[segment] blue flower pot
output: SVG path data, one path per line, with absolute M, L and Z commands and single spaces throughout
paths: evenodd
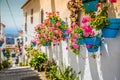
M 79 45 L 83 45 L 85 43 L 84 40 L 85 39 L 77 39 L 77 44 Z
M 114 18 L 109 18 L 108 20 L 110 21 L 110 25 L 105 27 L 102 29 L 102 33 L 103 37 L 108 38 L 115 38 L 116 37 L 120 27 L 120 19 Z
M 100 45 L 101 39 L 100 37 L 94 37 L 90 38 L 85 38 L 84 41 L 86 44 L 96 45 Z
M 99 37 L 94 37 L 90 38 L 85 38 L 84 40 L 87 46 L 88 45 L 94 45 L 98 47 L 95 48 L 87 48 L 88 52 L 97 52 L 101 42 L 101 38 Z
M 43 45 L 45 46 L 49 46 L 50 45 L 49 42 L 47 42 Z
M 100 3 L 99 2 L 99 0 L 91 0 L 93 1 L 82 0 L 83 4 L 85 9 L 89 11 L 97 11 L 96 4 Z
M 2 47 L 3 43 L 1 41 L 0 43 L 0 47 Z
M 62 31 L 63 33 L 64 40 L 65 39 L 69 37 L 69 34 L 65 32 L 67 31 L 65 30 Z
M 4 50 L 3 52 L 2 50 L 4 56 L 6 57 L 7 55 Z
M 32 43 L 35 48 L 36 44 L 35 41 L 34 43 L 33 41 Z
M 87 48 L 88 52 L 97 52 L 99 47 L 95 48 Z

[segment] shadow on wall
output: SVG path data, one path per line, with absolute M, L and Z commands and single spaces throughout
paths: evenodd
M 103 77 L 103 80 L 120 80 L 120 60 L 119 62 L 120 58 L 120 49 L 119 51 L 120 47 L 119 49 L 120 44 L 119 40 L 120 42 L 120 32 L 119 35 L 114 39 L 110 38 L 112 39 L 105 39 L 106 45 L 107 43 L 108 51 L 110 52 L 107 52 L 107 50 L 104 44 L 102 46 L 102 51 L 101 49 L 102 54 L 101 61 L 101 69 Z
M 113 4 L 111 4 L 108 9 L 108 13 L 109 11 L 108 16 L 111 18 L 116 18 L 116 12 L 118 12 L 118 10 L 116 6 L 115 8 Z

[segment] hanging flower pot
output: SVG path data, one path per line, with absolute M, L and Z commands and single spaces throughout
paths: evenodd
M 69 35 L 66 30 L 61 31 L 63 32 L 63 38 L 66 39 L 70 36 Z
M 0 42 L 0 46 L 1 48 L 3 43 L 1 42 Z
M 36 44 L 36 39 L 34 39 L 32 40 L 31 41 L 32 44 L 35 48 Z
M 84 5 L 84 8 L 89 11 L 97 11 L 96 4 L 100 1 L 98 0 L 82 0 Z
M 1 48 L 4 42 L 4 39 L 2 37 L 0 40 L 0 46 Z
M 97 52 L 101 42 L 101 38 L 99 37 L 93 37 L 89 38 L 85 38 L 85 41 L 88 52 Z
M 100 44 L 101 40 L 101 38 L 99 37 L 92 37 L 90 38 L 86 38 L 84 39 L 86 44 L 92 44 L 96 45 Z
M 35 48 L 36 45 L 36 42 L 32 42 L 32 44 Z
M 6 57 L 7 55 L 4 47 L 2 50 L 3 55 Z
M 99 45 L 92 45 L 88 44 L 90 45 L 86 45 L 88 52 L 97 52 L 98 51 Z
M 109 18 L 108 20 L 110 21 L 110 25 L 105 27 L 102 29 L 102 33 L 103 37 L 108 38 L 115 38 L 116 37 L 120 27 L 120 19 L 114 18 Z
M 50 46 L 52 44 L 49 42 L 47 42 L 43 45 L 46 46 Z

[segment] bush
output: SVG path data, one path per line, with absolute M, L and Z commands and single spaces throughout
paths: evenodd
M 44 64 L 47 60 L 47 57 L 44 53 L 40 52 L 39 54 L 35 54 L 29 64 L 31 65 L 29 66 L 31 66 L 38 69 L 39 71 L 39 68 L 41 72 L 43 68 L 43 62 Z
M 0 70 L 3 68 L 2 63 L 0 63 Z
M 3 68 L 8 68 L 10 64 L 11 63 L 7 60 L 6 60 L 2 62 Z
M 23 63 L 21 62 L 19 62 L 19 66 L 23 66 Z
M 46 77 L 50 79 L 51 80 L 78 80 L 80 73 L 80 72 L 76 74 L 74 70 L 73 72 L 73 70 L 70 66 L 66 67 L 65 66 L 62 68 L 58 67 L 54 61 L 48 61 L 48 62 L 45 68 L 46 68 Z

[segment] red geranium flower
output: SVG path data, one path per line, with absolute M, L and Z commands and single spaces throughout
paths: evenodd
M 101 5 L 101 3 L 98 3 L 96 6 L 96 8 L 99 8 Z
M 108 0 L 112 3 L 116 3 L 118 1 L 116 0 Z

